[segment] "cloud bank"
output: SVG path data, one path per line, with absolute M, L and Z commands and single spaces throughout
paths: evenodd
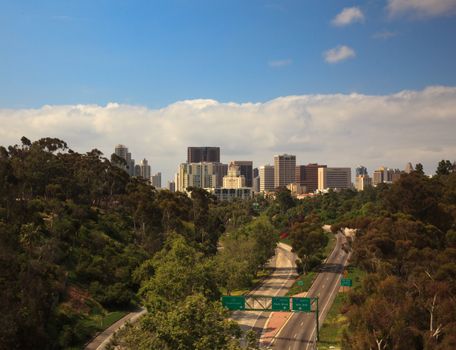
M 118 143 L 126 144 L 137 161 L 145 157 L 150 161 L 153 172 L 162 171 L 164 183 L 173 176 L 179 163 L 186 161 L 186 146 L 221 146 L 222 162 L 236 159 L 253 160 L 256 166 L 272 163 L 274 154 L 286 152 L 297 155 L 297 163 L 319 162 L 333 166 L 347 166 L 354 167 L 360 164 L 367 166 L 370 172 L 380 165 L 403 168 L 406 162 L 423 162 L 426 171 L 433 173 L 438 161 L 443 158 L 454 160 L 456 153 L 456 142 L 454 134 L 456 127 L 456 87 L 435 86 L 419 91 L 403 91 L 395 94 L 380 96 L 357 94 L 336 94 L 291 96 L 281 97 L 262 103 L 223 103 L 208 99 L 180 101 L 160 109 L 150 109 L 142 106 L 126 105 L 111 103 L 105 106 L 93 105 L 68 105 L 46 106 L 36 109 L 0 109 L 0 138 L 2 146 L 20 143 L 20 137 L 25 136 L 32 140 L 48 136 L 62 138 L 74 151 L 85 152 L 98 147 L 108 158 Z
M 357 7 L 351 7 L 349 8 L 345 8 L 333 19 L 331 23 L 335 26 L 346 26 L 353 23 L 358 22 L 364 22 L 365 18 L 365 17 L 362 11 Z
M 325 61 L 332 64 L 337 63 L 350 58 L 354 58 L 356 55 L 355 51 L 351 48 L 347 46 L 343 45 L 340 45 L 327 51 L 324 54 Z
M 387 9 L 391 17 L 404 16 L 409 16 L 413 18 L 428 18 L 442 16 L 450 16 L 456 14 L 456 0 L 388 0 Z

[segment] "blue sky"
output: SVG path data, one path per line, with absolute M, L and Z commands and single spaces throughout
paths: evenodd
M 10 1 L 0 0 L 0 108 L 36 108 L 46 104 L 105 104 L 109 101 L 158 108 L 183 99 L 208 98 L 224 102 L 263 102 L 280 96 L 310 94 L 359 93 L 375 95 L 389 94 L 406 89 L 419 90 L 431 85 L 456 86 L 456 22 L 454 0 L 445 0 L 447 8 L 438 8 L 437 0 L 429 0 L 422 9 L 407 8 L 407 0 L 372 0 L 368 1 L 306 0 L 261 1 L 257 0 L 179 0 L 154 1 L 124 0 L 24 0 Z M 338 26 L 331 22 L 344 8 L 357 7 L 364 18 L 344 26 Z M 325 62 L 324 52 L 345 45 L 355 56 L 335 63 Z

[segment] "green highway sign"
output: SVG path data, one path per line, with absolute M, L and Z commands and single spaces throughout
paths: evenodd
M 245 296 L 222 296 L 222 305 L 229 310 L 245 310 Z
M 290 297 L 272 297 L 272 310 L 275 311 L 290 311 Z
M 344 278 L 342 278 L 341 281 L 341 286 L 348 287 L 352 287 L 352 279 Z
M 298 287 L 299 286 L 304 286 L 304 281 L 300 280 L 297 282 Z
M 309 298 L 292 298 L 292 310 L 295 311 L 310 312 L 311 310 L 311 299 Z

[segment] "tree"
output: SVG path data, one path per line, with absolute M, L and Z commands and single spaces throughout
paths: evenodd
M 111 346 L 121 349 L 130 349 L 147 350 L 152 349 L 175 350 L 205 350 L 210 349 L 225 350 L 257 349 L 250 342 L 245 346 L 240 346 L 241 330 L 235 322 L 226 319 L 227 313 L 222 308 L 219 302 L 208 301 L 202 294 L 194 294 L 177 303 L 167 312 L 161 312 L 149 313 L 136 325 L 131 326 L 122 331 L 116 337 Z
M 205 258 L 203 254 L 188 244 L 182 236 L 170 237 L 163 249 L 153 257 L 151 262 L 145 262 L 145 264 L 152 265 L 154 275 L 143 281 L 140 294 L 149 310 L 166 308 L 171 304 L 175 303 L 194 293 L 198 292 L 202 294 L 210 300 L 216 300 L 220 296 L 218 288 L 216 284 L 215 266 L 212 260 Z
M 421 175 L 424 175 L 423 165 L 421 163 L 417 163 L 415 167 L 415 172 Z
M 452 171 L 453 173 L 453 164 L 448 160 L 441 160 L 438 164 L 438 166 L 436 170 L 436 175 L 449 175 Z

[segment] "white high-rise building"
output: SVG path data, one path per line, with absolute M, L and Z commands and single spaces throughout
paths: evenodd
M 244 176 L 240 174 L 240 167 L 231 162 L 228 168 L 228 173 L 227 175 L 223 177 L 223 188 L 226 188 L 233 189 L 246 187 L 246 180 Z
M 281 187 L 286 187 L 288 184 L 295 183 L 296 175 L 296 156 L 294 155 L 282 154 L 284 155 L 274 155 L 274 188 Z
M 351 168 L 335 167 L 328 167 L 326 168 L 322 167 L 318 169 L 318 190 L 322 191 L 328 189 L 336 189 L 338 190 L 343 189 L 347 189 L 351 188 Z
M 274 166 L 270 165 L 264 165 L 259 168 L 260 186 L 260 192 L 265 192 L 274 191 L 275 187 L 274 174 Z
M 157 189 L 161 188 L 161 172 L 159 172 L 152 176 L 151 177 L 151 185 Z
M 187 187 L 208 188 L 215 188 L 220 187 L 219 182 L 220 173 L 225 168 L 226 170 L 226 164 L 203 162 L 201 163 L 184 163 L 180 164 L 178 173 L 176 177 L 176 187 L 177 191 L 185 192 Z
M 355 181 L 355 189 L 359 191 L 363 191 L 366 187 L 371 186 L 372 186 L 372 179 L 369 175 L 365 174 L 367 175 L 360 175 L 356 176 Z

